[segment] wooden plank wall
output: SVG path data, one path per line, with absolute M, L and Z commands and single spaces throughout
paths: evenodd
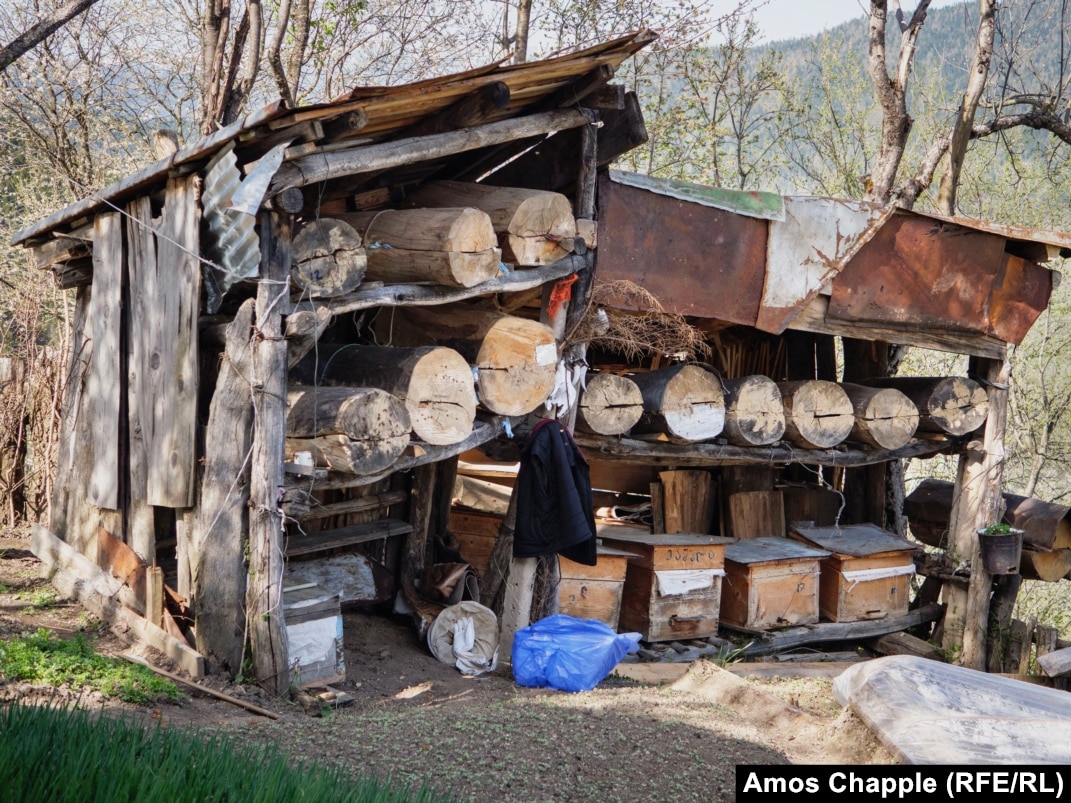
M 155 310 L 157 264 L 151 205 L 149 197 L 141 197 L 127 206 L 127 295 L 124 306 L 128 361 L 127 416 L 128 480 L 126 542 L 145 563 L 152 564 L 155 554 L 154 512 L 148 501 L 149 450 L 153 434 L 153 400 L 144 381 L 149 371 L 150 344 L 147 337 L 129 334 L 147 332 Z
M 89 324 L 93 347 L 86 390 L 86 412 L 91 422 L 93 460 L 87 496 L 89 502 L 99 508 L 114 510 L 119 508 L 119 419 L 121 394 L 120 359 L 121 291 L 123 260 L 122 228 L 120 214 L 112 212 L 98 215 L 95 220 L 93 263 L 94 279 L 89 311 Z
M 142 373 L 143 392 L 147 381 L 153 401 L 153 425 L 148 468 L 148 501 L 154 505 L 176 508 L 190 507 L 194 502 L 198 377 L 197 324 L 200 303 L 199 218 L 197 203 L 200 181 L 196 175 L 170 179 L 167 186 L 161 231 L 157 239 L 157 264 L 155 305 L 147 332 L 150 345 L 148 371 Z

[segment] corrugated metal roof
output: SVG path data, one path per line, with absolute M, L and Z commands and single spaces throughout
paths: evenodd
M 332 150 L 392 139 L 416 131 L 415 127 L 492 85 L 503 84 L 508 88 L 508 102 L 501 108 L 484 109 L 481 124 L 574 105 L 574 94 L 588 78 L 594 84 L 600 80 L 600 70 L 612 69 L 658 37 L 645 29 L 578 52 L 538 62 L 506 66 L 497 63 L 469 71 L 399 86 L 357 88 L 331 102 L 289 109 L 278 101 L 211 135 L 181 149 L 173 154 L 14 234 L 12 245 L 30 244 L 112 204 L 118 204 L 164 182 L 169 172 L 177 168 L 196 169 L 232 141 L 243 162 L 251 161 L 288 136 L 305 145 L 305 153 L 295 154 L 293 158 L 323 149 Z

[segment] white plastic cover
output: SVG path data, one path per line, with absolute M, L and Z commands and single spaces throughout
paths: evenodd
M 1071 697 L 1066 692 L 915 656 L 899 655 L 884 657 L 852 665 L 834 680 L 833 695 L 865 722 L 900 760 L 908 764 L 1061 764 L 1071 762 Z
M 659 596 L 674 596 L 686 594 L 692 591 L 711 588 L 714 584 L 714 577 L 726 575 L 723 569 L 692 569 L 688 570 L 677 570 L 655 571 Z

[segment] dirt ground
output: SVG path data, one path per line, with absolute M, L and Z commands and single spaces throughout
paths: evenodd
M 869 729 L 832 699 L 830 677 L 740 677 L 748 668 L 737 665 L 730 672 L 706 661 L 667 670 L 680 677 L 660 684 L 637 682 L 615 672 L 591 692 L 574 694 L 518 687 L 505 670 L 471 679 L 433 657 L 404 619 L 365 612 L 347 612 L 344 617 L 346 682 L 333 685 L 355 698 L 351 704 L 313 716 L 296 703 L 268 696 L 254 685 L 238 685 L 223 677 L 208 677 L 204 684 L 279 714 L 275 721 L 190 688 L 183 703 L 142 708 L 106 703 L 110 707 L 163 724 L 224 732 L 242 741 L 275 741 L 293 760 L 326 762 L 411 785 L 427 784 L 446 795 L 473 801 L 561 801 L 588 798 L 604 801 L 733 801 L 737 764 L 886 764 L 894 761 Z M 49 584 L 40 577 L 41 565 L 29 551 L 28 533 L 0 533 L 0 640 L 45 627 L 66 638 L 83 631 L 104 655 L 129 651 L 128 644 L 73 602 L 49 600 Z M 0 679 L 0 702 L 20 698 L 35 702 L 56 695 L 92 706 L 106 705 L 103 698 L 72 689 L 37 688 Z M 153 661 L 162 668 L 173 669 L 157 655 Z

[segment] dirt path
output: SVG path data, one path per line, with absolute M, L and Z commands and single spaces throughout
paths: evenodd
M 192 728 L 222 729 L 239 739 L 276 742 L 296 760 L 320 760 L 408 783 L 428 783 L 441 791 L 477 801 L 526 801 L 596 799 L 602 801 L 733 800 L 736 764 L 789 763 L 891 763 L 892 759 L 867 728 L 833 701 L 829 678 L 746 680 L 709 662 L 698 662 L 675 683 L 655 687 L 612 675 L 591 693 L 571 694 L 517 687 L 504 673 L 472 679 L 433 658 L 402 619 L 355 611 L 344 616 L 347 681 L 337 686 L 355 698 L 352 704 L 315 718 L 293 703 L 267 697 L 257 687 L 236 685 L 221 677 L 208 678 L 207 684 L 281 714 L 275 722 L 195 691 L 184 704 L 130 710 L 134 715 Z M 39 578 L 40 565 L 28 550 L 28 538 L 8 532 L 0 540 L 0 640 L 44 626 L 67 638 L 82 629 L 102 653 L 115 654 L 127 648 L 122 638 L 107 632 L 77 605 L 48 603 L 48 584 Z M 0 700 L 41 698 L 53 691 L 0 680 Z M 83 702 L 104 703 L 82 695 Z

